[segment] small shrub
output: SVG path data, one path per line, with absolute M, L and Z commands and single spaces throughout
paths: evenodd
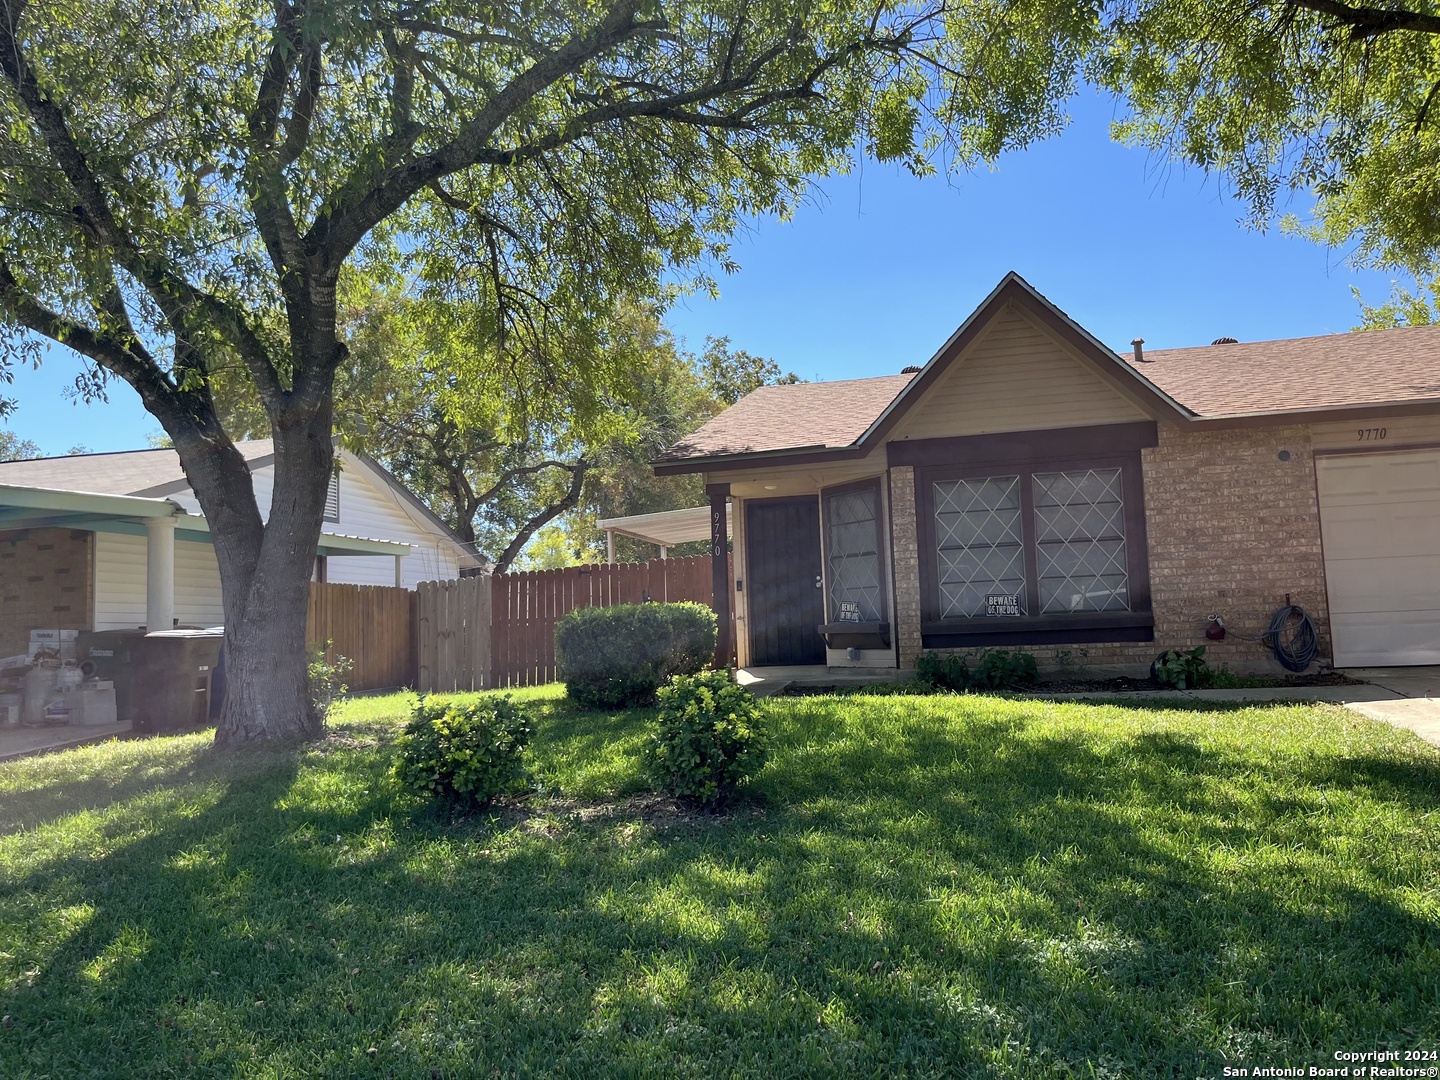
M 1207 647 L 1200 646 L 1189 651 L 1167 650 L 1158 655 L 1151 666 L 1151 675 L 1161 686 L 1178 689 L 1190 689 L 1201 685 L 1208 678 L 1208 666 L 1204 656 Z
M 586 707 L 609 708 L 654 704 L 657 690 L 672 676 L 692 674 L 704 670 L 712 660 L 716 646 L 717 624 L 714 612 L 703 604 L 689 602 L 669 604 L 648 604 L 576 609 L 562 618 L 556 628 L 556 659 L 561 679 L 565 680 L 568 696 Z
M 309 691 L 313 715 L 324 723 L 333 708 L 350 690 L 343 680 L 353 669 L 353 661 L 340 654 L 329 655 L 334 642 L 328 639 L 322 646 L 319 642 L 308 645 L 307 674 Z
M 917 679 L 933 688 L 958 692 L 1019 689 L 1033 684 L 1039 671 L 1034 656 L 1027 653 L 998 650 L 980 650 L 962 655 L 927 652 L 917 657 Z
M 673 678 L 659 693 L 660 710 L 653 723 L 647 758 L 653 783 L 663 792 L 711 807 L 728 800 L 739 784 L 763 767 L 769 745 L 762 712 L 753 694 L 734 682 L 733 673 L 727 670 Z
M 497 796 L 521 789 L 526 778 L 522 753 L 533 731 L 529 716 L 506 696 L 489 695 L 465 703 L 434 697 L 420 699 L 398 741 L 399 755 L 392 768 L 392 776 L 406 792 L 425 798 L 443 801 L 460 810 L 489 805 Z

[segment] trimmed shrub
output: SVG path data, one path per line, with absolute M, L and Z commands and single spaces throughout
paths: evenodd
M 962 655 L 928 652 L 917 656 L 917 679 L 933 688 L 959 692 L 1020 689 L 1034 683 L 1039 672 L 1033 654 L 997 649 L 985 649 Z
M 465 703 L 436 697 L 421 698 L 397 743 L 399 755 L 392 767 L 392 775 L 404 790 L 420 797 L 443 801 L 460 810 L 487 806 L 498 796 L 521 789 L 526 779 L 522 753 L 533 731 L 529 716 L 507 696 L 488 695 Z
M 692 602 L 663 604 L 658 603 L 577 609 L 562 617 L 556 628 L 556 662 L 570 698 L 587 707 L 610 708 L 654 704 L 657 689 L 672 676 L 695 673 L 708 668 L 716 647 L 717 619 L 707 606 Z
M 769 746 L 762 712 L 752 693 L 735 683 L 733 673 L 727 670 L 677 677 L 659 691 L 660 710 L 651 725 L 652 736 L 646 753 L 652 781 L 660 791 L 713 808 L 728 799 L 739 784 L 763 767 Z

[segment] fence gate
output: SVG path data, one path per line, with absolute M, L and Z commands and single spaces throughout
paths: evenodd
M 345 584 L 311 583 L 308 609 L 307 642 L 314 646 L 329 646 L 329 655 L 332 660 L 338 655 L 346 657 L 353 667 L 343 681 L 353 690 L 369 690 L 412 685 L 414 681 L 412 639 L 413 632 L 411 594 L 402 588 Z
M 486 575 L 446 581 L 421 582 L 417 588 L 416 636 L 418 657 L 418 685 L 421 693 L 481 690 L 495 685 L 491 671 L 491 579 Z

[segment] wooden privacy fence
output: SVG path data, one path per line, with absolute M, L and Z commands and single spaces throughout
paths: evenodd
M 585 566 L 420 584 L 417 594 L 418 685 L 421 692 L 539 685 L 555 680 L 554 631 L 560 617 L 577 608 L 647 602 L 695 601 L 712 605 L 711 559 L 707 556 L 626 564 Z
M 416 590 L 416 646 L 419 688 L 421 693 L 479 690 L 493 686 L 491 647 L 491 578 L 486 575 L 446 581 L 421 582 Z
M 413 594 L 403 588 L 344 584 L 312 583 L 308 608 L 307 641 L 313 645 L 331 641 L 331 655 L 344 655 L 354 666 L 344 679 L 352 691 L 415 685 L 414 648 Z

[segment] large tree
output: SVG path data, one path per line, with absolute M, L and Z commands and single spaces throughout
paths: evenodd
M 988 84 L 959 69 L 946 7 L 857 0 L 811 5 L 730 0 L 701 4 L 632 0 L 475 5 L 429 0 L 150 3 L 146 0 L 0 0 L 0 301 L 17 349 L 44 337 L 83 354 L 101 376 L 129 383 L 172 441 L 211 528 L 223 586 L 230 689 L 215 739 L 221 746 L 316 732 L 305 694 L 305 604 L 333 457 L 334 383 L 348 353 L 336 319 L 340 275 L 401 271 L 408 288 L 490 314 L 473 328 L 505 365 L 554 364 L 544 375 L 582 400 L 607 374 L 549 349 L 554 313 L 576 334 L 616 295 L 645 295 L 663 266 L 727 259 L 723 241 L 744 214 L 790 211 L 811 175 L 842 165 L 858 137 L 884 158 L 911 158 L 928 117 L 937 116 L 966 156 L 1052 130 L 1060 119 L 1020 68 L 992 109 Z M 275 496 L 263 516 L 248 471 L 217 414 L 210 378 L 231 367 L 252 383 L 275 442 Z M 1024 52 L 1023 35 L 995 45 L 1004 56 Z

